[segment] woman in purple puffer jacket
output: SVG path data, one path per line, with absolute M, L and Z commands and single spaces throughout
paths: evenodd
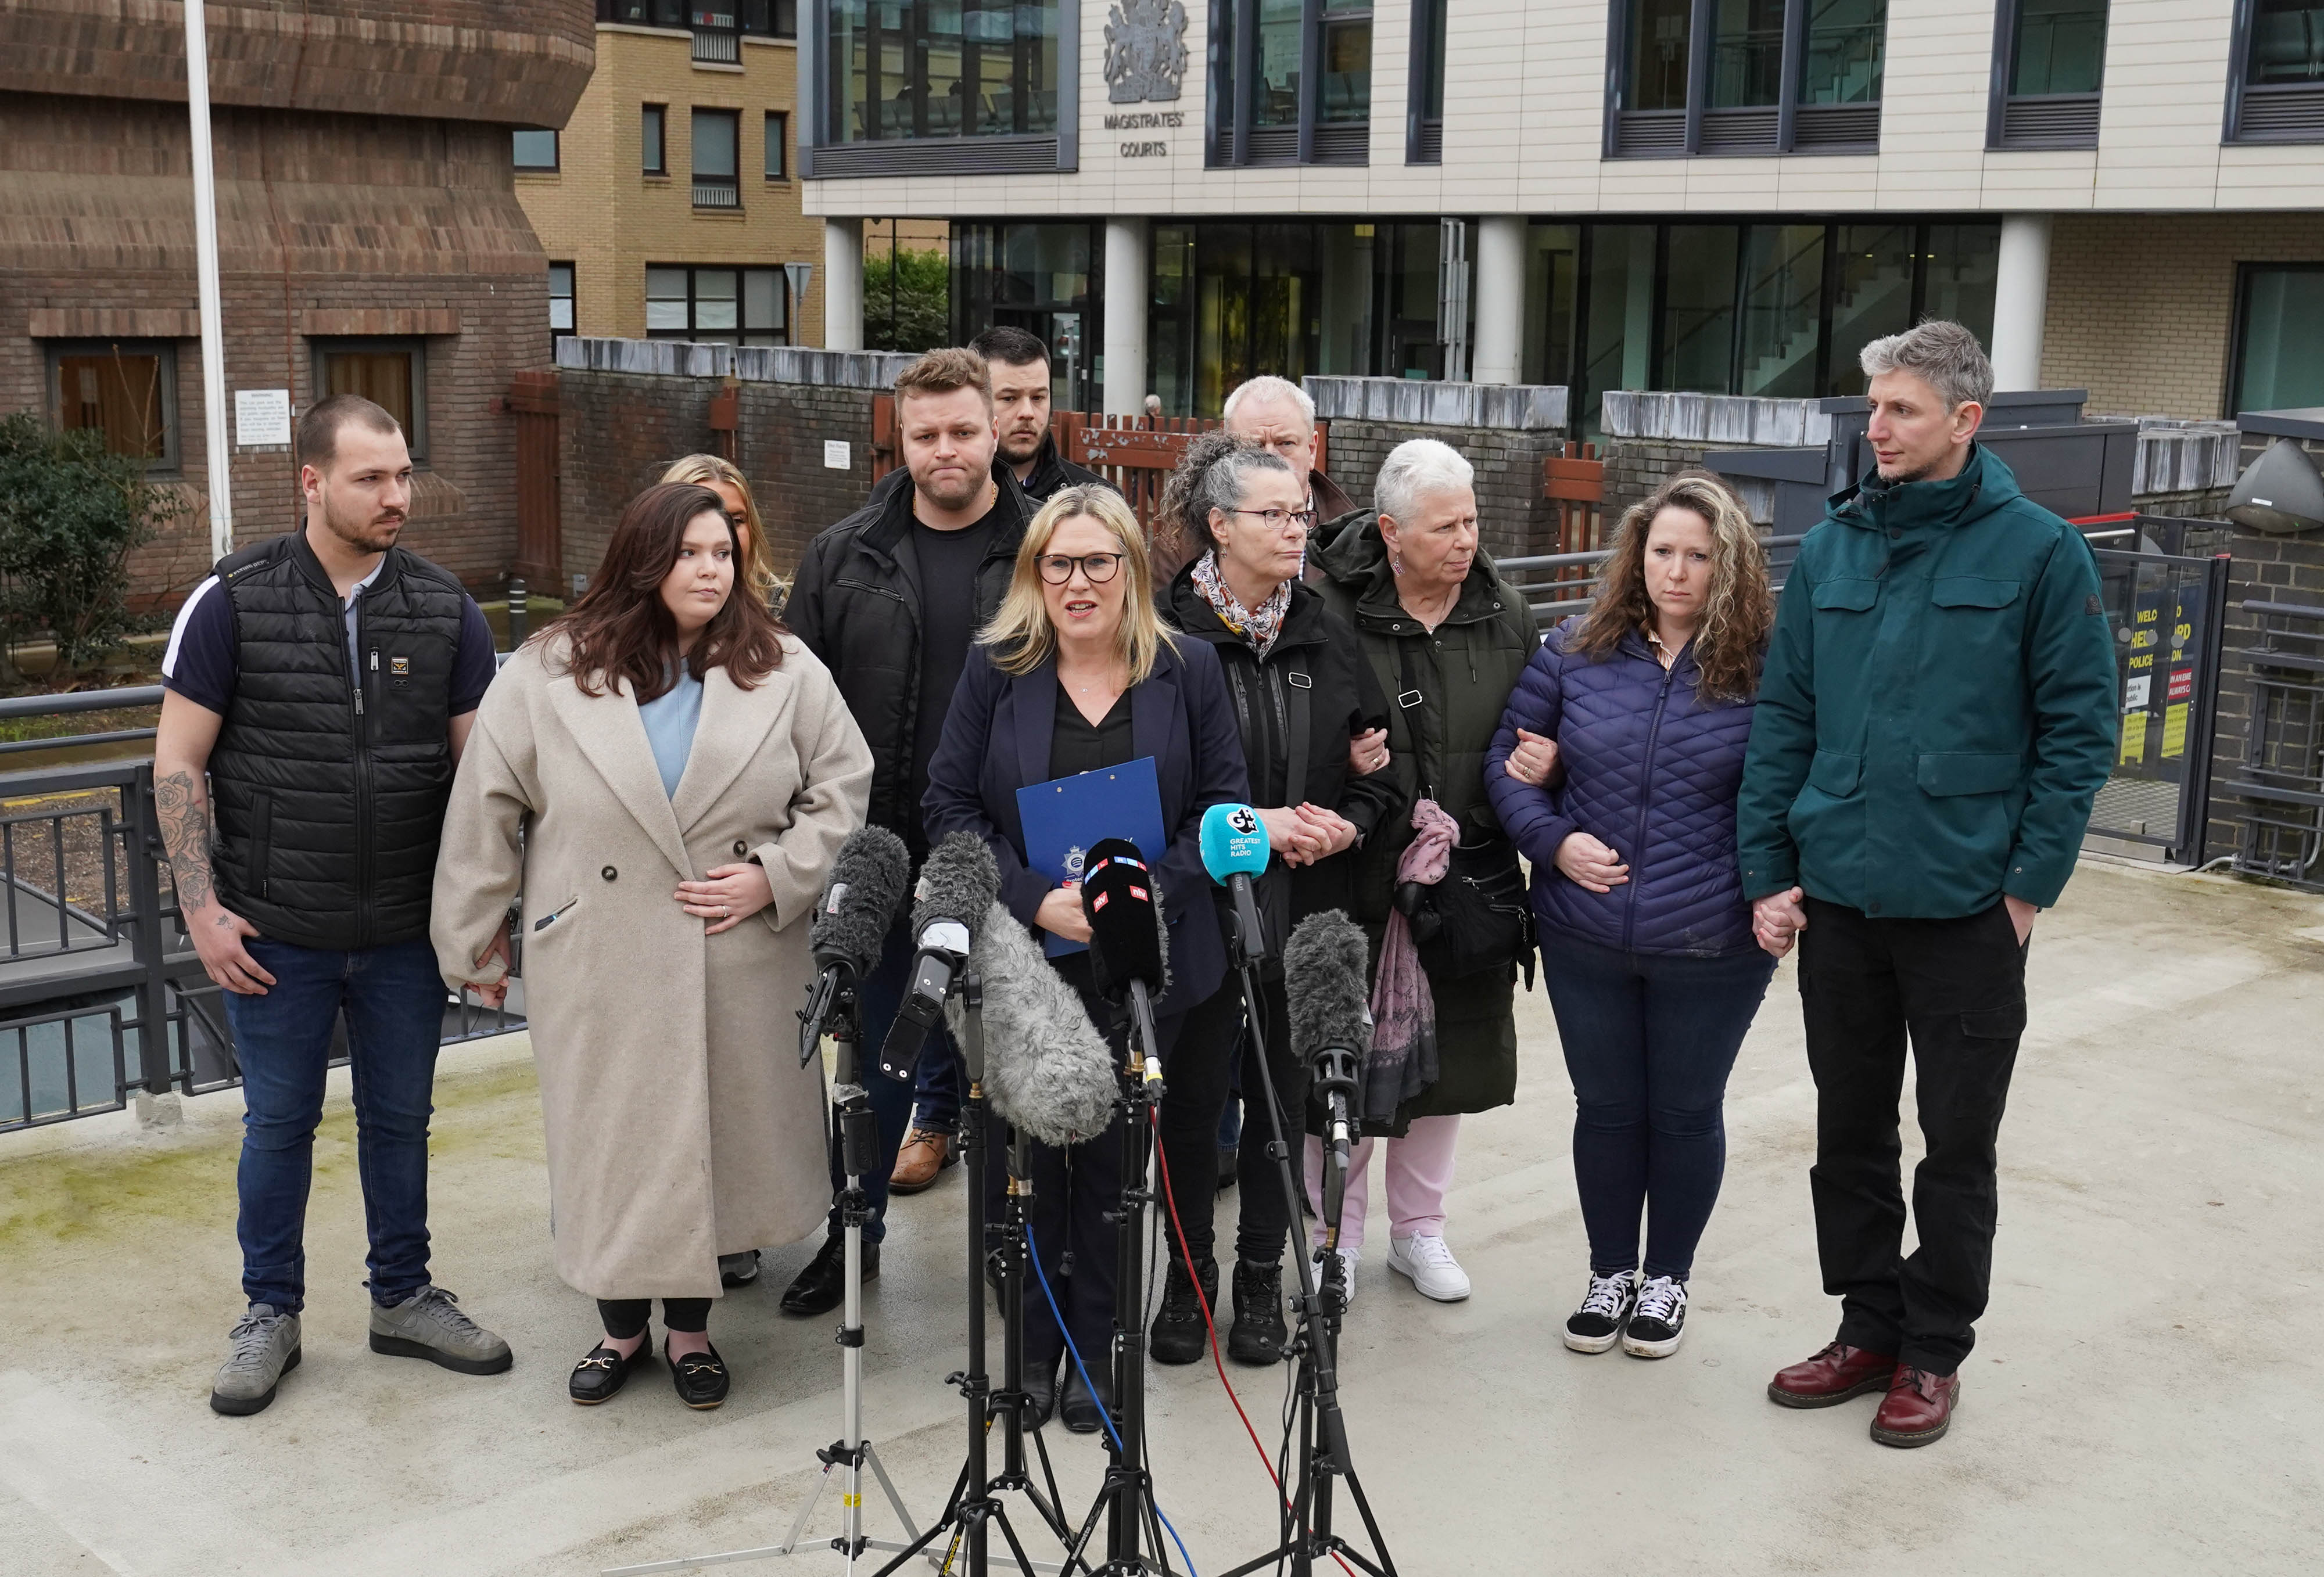
M 1564 1332 L 1570 1349 L 1662 1358 L 1681 1343 L 1693 1252 L 1715 1203 L 1724 1164 L 1723 1096 L 1728 1074 L 1772 975 L 1773 960 L 1755 944 L 1737 862 L 1736 809 L 1759 671 L 1774 613 L 1763 549 L 1741 505 L 1720 480 L 1704 473 L 1682 473 L 1624 514 L 1589 611 L 1554 630 L 1521 675 L 1485 764 L 1487 788 L 1500 822 L 1529 862 L 1545 974 L 1577 1100 L 1572 1159 L 1591 1258 L 1589 1289 Z M 1641 1213 L 1647 1224 L 1643 1285 L 1638 1281 Z

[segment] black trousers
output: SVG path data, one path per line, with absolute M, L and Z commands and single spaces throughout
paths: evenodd
M 598 1306 L 606 1333 L 624 1341 L 646 1329 L 651 1308 L 651 1299 L 598 1300 Z M 663 1303 L 666 1329 L 687 1333 L 705 1332 L 712 1300 L 707 1298 L 664 1298 Z
M 2005 905 L 1959 919 L 1884 919 L 1810 898 L 1799 962 L 1808 1058 L 1818 1091 L 1817 1157 L 1810 1179 L 1825 1290 L 1843 1299 L 1838 1340 L 1944 1376 L 1953 1372 L 1973 1347 L 1973 1325 L 1987 1306 L 1997 1215 L 1996 1141 L 2025 1018 L 2024 957 Z M 1920 1244 L 1909 1258 L 1901 1253 L 1906 1210 L 1900 1182 L 1899 1108 L 1908 1035 L 1913 1054 L 1917 1109 L 1927 1153 L 1914 1172 L 1912 1210 Z
M 1240 974 L 1231 971 L 1218 991 L 1187 1014 L 1173 1056 L 1165 1065 L 1166 1092 L 1160 1112 L 1162 1157 L 1192 1256 L 1197 1264 L 1214 1256 L 1214 1196 L 1219 1185 L 1218 1137 L 1220 1119 L 1233 1093 L 1234 1051 L 1241 1036 L 1245 1007 Z M 1240 1079 L 1243 1121 L 1237 1166 L 1239 1219 L 1235 1253 L 1240 1258 L 1264 1263 L 1278 1263 L 1292 1226 L 1291 1204 L 1283 1192 L 1278 1164 L 1269 1151 L 1275 1131 L 1267 1116 L 1265 1089 L 1256 1060 L 1246 1056 Z M 1280 978 L 1259 982 L 1259 1019 L 1285 1140 L 1296 1148 L 1303 1134 L 1307 1072 L 1292 1055 L 1285 983 Z M 1168 1239 L 1171 1261 L 1178 1259 L 1176 1233 Z

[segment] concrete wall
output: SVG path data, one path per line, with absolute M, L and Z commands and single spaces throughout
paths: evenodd
M 789 40 L 742 39 L 741 68 L 693 61 L 690 32 L 604 23 L 595 30 L 597 67 L 560 137 L 558 172 L 517 174 L 516 190 L 549 259 L 576 264 L 576 331 L 585 336 L 642 337 L 645 333 L 645 268 L 654 264 L 758 266 L 808 262 L 816 269 L 803 309 L 794 311 L 789 344 L 823 343 L 823 223 L 802 216 L 797 166 L 797 45 Z M 696 210 L 691 203 L 691 110 L 696 107 L 739 110 L 740 210 Z M 669 174 L 653 177 L 641 172 L 641 109 L 646 103 L 666 105 L 665 158 Z M 786 180 L 764 177 L 765 117 L 769 112 L 792 115 Z

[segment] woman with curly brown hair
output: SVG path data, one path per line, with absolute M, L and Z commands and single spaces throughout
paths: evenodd
M 1724 1164 L 1723 1100 L 1726 1079 L 1773 971 L 1754 938 L 1737 860 L 1736 810 L 1759 674 L 1774 613 L 1763 548 L 1739 502 L 1720 480 L 1705 473 L 1681 473 L 1625 513 L 1588 613 L 1562 623 L 1526 667 L 1486 761 L 1486 785 L 1503 825 L 1532 863 L 1532 896 L 1547 984 L 1577 1102 L 1572 1157 L 1591 1257 L 1590 1285 L 1563 1336 L 1575 1351 L 1604 1352 L 1618 1341 L 1636 1357 L 1666 1357 L 1681 1342 L 1693 1252 L 1715 1204 Z M 1647 1221 L 1643 1286 L 1637 1282 L 1641 1213 Z

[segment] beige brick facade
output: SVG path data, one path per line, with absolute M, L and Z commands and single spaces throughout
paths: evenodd
M 2054 223 L 2042 376 L 2046 387 L 2087 387 L 2091 412 L 2211 419 L 2224 416 L 2238 263 L 2269 262 L 2324 262 L 2324 213 L 2061 215 Z
M 561 134 L 558 173 L 519 173 L 515 190 L 549 259 L 575 264 L 576 331 L 585 336 L 641 337 L 646 335 L 645 272 L 648 264 L 761 266 L 807 262 L 816 270 L 802 310 L 793 312 L 790 344 L 822 344 L 822 220 L 802 217 L 796 168 L 796 122 L 790 126 L 785 180 L 764 177 L 765 115 L 795 114 L 798 50 L 789 41 L 744 40 L 740 68 L 695 64 L 688 32 L 599 23 L 596 32 L 596 69 Z M 696 210 L 692 202 L 690 110 L 698 107 L 740 111 L 740 211 Z M 642 173 L 641 111 L 649 103 L 666 106 L 666 176 Z

